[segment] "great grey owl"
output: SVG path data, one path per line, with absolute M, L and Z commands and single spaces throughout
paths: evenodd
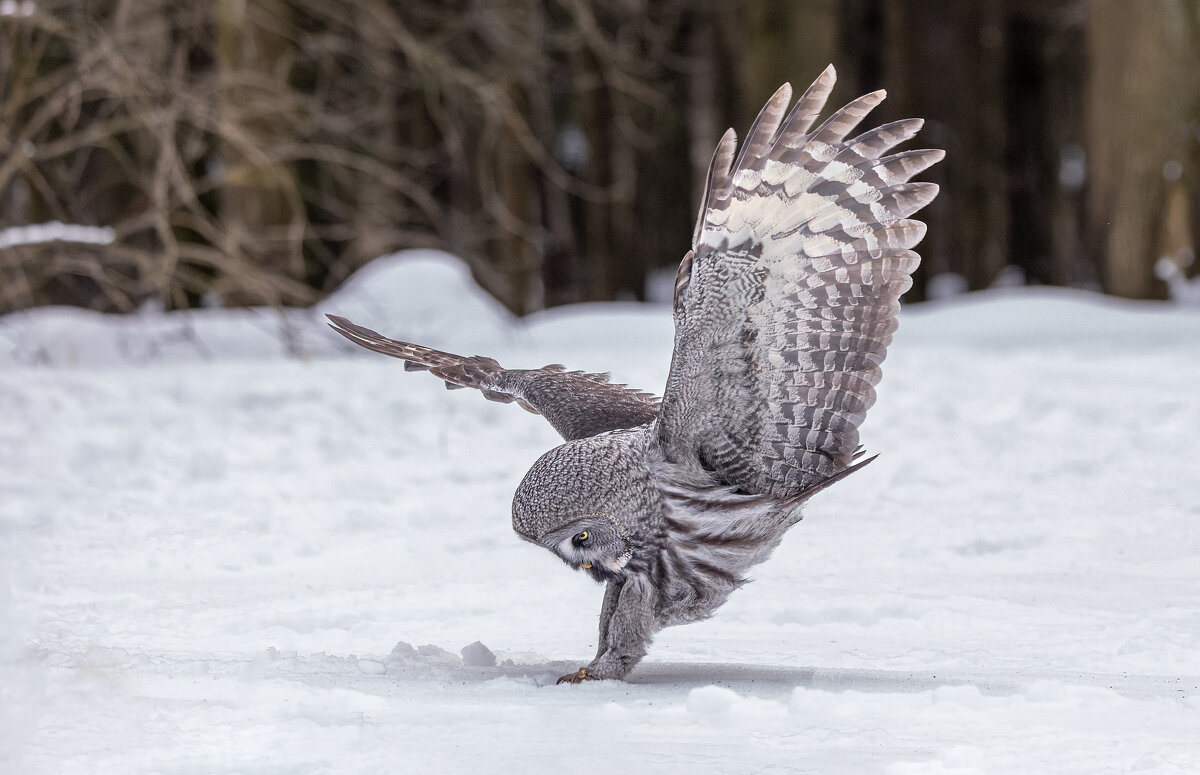
M 898 297 L 909 288 L 920 257 L 910 249 L 925 235 L 924 223 L 907 218 L 935 198 L 937 185 L 908 179 L 943 158 L 940 149 L 883 154 L 921 129 L 921 119 L 898 120 L 846 140 L 847 136 L 886 95 L 882 90 L 857 98 L 810 131 L 834 85 L 835 71 L 829 66 L 786 114 L 792 89 L 785 83 L 760 111 L 737 157 L 734 131 L 724 134 L 712 159 L 691 247 L 678 268 L 674 293 L 675 348 L 663 399 L 609 381 L 607 375 L 569 371 L 558 365 L 511 371 L 487 356 L 464 357 L 390 339 L 332 315 L 334 329 L 357 345 L 404 360 L 407 370 L 428 370 L 452 388 L 475 387 L 491 400 L 514 403 L 545 417 L 566 441 L 537 460 L 518 487 L 511 508 L 516 533 L 605 584 L 596 659 L 559 681 L 624 678 L 643 657 L 656 630 L 709 617 L 745 579 L 746 570 L 767 559 L 812 495 L 871 461 L 859 458 L 858 428 L 873 401 L 887 347 L 897 326 Z

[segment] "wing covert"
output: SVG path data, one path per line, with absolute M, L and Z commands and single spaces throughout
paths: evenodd
M 654 395 L 609 382 L 609 375 L 567 370 L 564 366 L 553 364 L 538 369 L 516 370 L 505 369 L 494 359 L 482 356 L 464 357 L 413 344 L 390 339 L 341 317 L 327 315 L 334 330 L 352 342 L 370 350 L 403 360 L 406 371 L 427 371 L 445 381 L 447 389 L 476 388 L 488 399 L 503 403 L 516 403 L 532 413 L 541 415 L 567 440 L 583 438 L 614 430 L 637 427 L 656 419 L 659 411 L 659 399 Z
M 668 461 L 696 463 L 746 491 L 788 497 L 806 492 L 847 469 L 858 446 L 858 428 L 874 399 L 886 350 L 897 325 L 898 298 L 909 286 L 920 257 L 911 250 L 925 234 L 924 224 L 908 217 L 935 198 L 937 185 L 908 180 L 944 156 L 940 150 L 916 150 L 884 156 L 896 144 L 912 137 L 921 126 L 920 119 L 891 122 L 847 140 L 849 133 L 886 96 L 881 90 L 856 99 L 810 131 L 834 85 L 835 73 L 829 66 L 784 117 L 792 91 L 786 84 L 767 102 L 735 159 L 736 136 L 727 132 L 714 156 L 692 246 L 676 280 L 674 352 L 657 435 Z

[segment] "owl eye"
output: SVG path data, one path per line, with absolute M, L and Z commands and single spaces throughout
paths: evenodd
M 587 541 L 589 537 L 589 532 L 585 530 L 578 534 L 574 538 L 574 543 L 581 544 Z

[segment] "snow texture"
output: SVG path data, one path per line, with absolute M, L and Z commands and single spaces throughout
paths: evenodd
M 1200 413 L 1200 315 L 1182 306 L 1124 303 L 1064 290 L 1006 288 L 905 311 L 863 439 L 878 461 L 816 498 L 769 562 L 710 621 L 663 631 L 630 681 L 554 686 L 554 679 L 588 661 L 594 648 L 601 589 L 510 532 L 509 498 L 528 465 L 557 439 L 541 419 L 404 370 L 392 359 L 346 350 L 318 315 L 333 310 L 384 333 L 517 366 L 562 362 L 654 390 L 663 385 L 671 351 L 671 317 L 666 306 L 587 305 L 513 321 L 474 287 L 459 263 L 430 253 L 379 260 L 319 309 L 290 315 L 291 340 L 279 343 L 280 320 L 263 311 L 201 311 L 116 318 L 54 308 L 0 318 L 0 773 L 216 773 L 550 772 L 571 768 L 674 773 L 1192 773 L 1200 771 L 1200 529 L 1196 455 Z
M 1155 266 L 1155 274 L 1167 285 L 1169 297 L 1173 302 L 1183 304 L 1200 306 L 1200 276 L 1188 277 L 1185 270 L 1194 263 L 1194 254 L 1189 250 L 1184 250 L 1175 258 L 1162 257 L 1157 260 Z

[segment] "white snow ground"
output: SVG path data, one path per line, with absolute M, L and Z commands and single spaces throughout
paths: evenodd
M 557 440 L 541 419 L 403 370 L 396 360 L 351 351 L 310 313 L 292 313 L 284 346 L 273 313 L 215 311 L 116 318 L 51 308 L 0 319 L 0 773 L 376 773 L 541 771 L 903 773 L 1200 773 L 1200 505 L 1196 448 L 1200 419 L 1200 315 L 1179 306 L 1121 303 L 1063 290 L 1007 290 L 906 310 L 862 439 L 880 460 L 815 499 L 770 562 L 709 622 L 663 631 L 629 682 L 555 686 L 552 680 L 592 656 L 601 589 L 509 532 L 509 497 L 529 464 Z M 559 361 L 660 390 L 669 361 L 672 328 L 666 308 L 610 304 L 558 310 L 515 324 L 479 293 L 451 259 L 423 254 L 379 261 L 318 310 L 340 311 L 383 333 L 525 366 Z

